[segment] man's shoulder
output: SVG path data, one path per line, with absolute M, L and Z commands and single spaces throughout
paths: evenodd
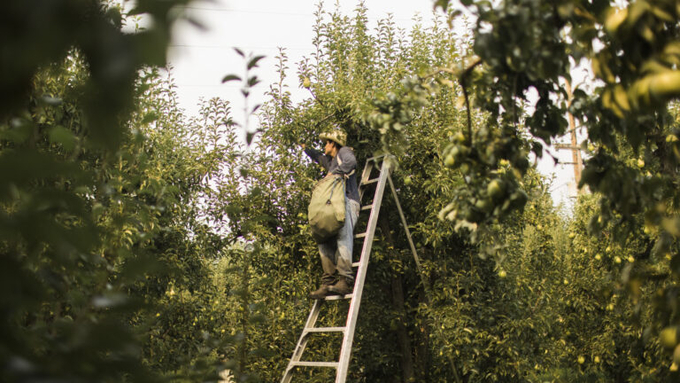
M 350 147 L 346 146 L 342 146 L 338 152 L 340 154 L 351 154 L 353 157 L 354 155 L 354 149 Z

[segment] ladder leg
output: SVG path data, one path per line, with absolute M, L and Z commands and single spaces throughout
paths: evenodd
M 423 270 L 421 264 L 420 259 L 418 255 L 410 233 L 410 230 L 407 223 L 398 197 L 396 191 L 396 189 L 390 176 L 388 174 L 388 179 L 390 187 L 399 215 L 407 237 L 408 242 L 418 269 L 418 272 L 423 276 Z
M 346 329 L 343 340 L 335 383 L 343 383 L 346 381 L 351 353 L 351 349 L 358 316 L 359 309 L 371 250 L 381 204 L 387 180 L 390 170 L 389 161 L 383 161 L 381 170 L 373 201 L 373 206 L 370 214 L 361 254 L 360 264 L 348 313 Z
M 292 378 L 294 363 L 300 361 L 308 340 L 308 334 L 306 330 L 314 327 L 318 318 L 320 312 L 320 308 L 322 304 L 322 300 L 315 300 L 300 337 L 297 343 L 293 354 L 290 360 L 281 383 L 290 383 Z

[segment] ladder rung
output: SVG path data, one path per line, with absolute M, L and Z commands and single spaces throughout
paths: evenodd
M 379 178 L 376 178 L 372 179 L 365 181 L 361 183 L 362 186 L 369 185 L 375 183 L 377 183 L 379 180 Z
M 305 332 L 310 333 L 316 333 L 337 332 L 344 332 L 346 328 L 344 327 L 318 327 L 314 328 L 309 328 L 304 330 Z
M 296 362 L 292 362 L 291 365 L 293 367 L 297 366 L 316 367 L 322 367 L 337 368 L 339 363 L 337 362 L 325 362 L 305 361 L 300 361 Z
M 291 362 L 290 365 L 292 367 L 298 366 L 315 367 L 324 367 L 337 368 L 338 366 L 338 362 L 324 362 L 304 361 L 299 361 L 295 362 Z
M 349 294 L 345 295 L 330 295 L 325 297 L 324 299 L 327 301 L 340 300 L 347 299 L 351 299 L 353 298 L 353 294 Z
M 377 160 L 382 158 L 386 156 L 384 153 L 383 155 L 375 156 L 376 157 L 371 157 L 367 159 L 367 163 L 372 161 L 375 162 Z
M 373 206 L 371 203 L 370 205 L 366 205 L 362 207 L 361 208 L 362 211 L 367 210 L 371 210 Z
M 366 232 L 362 233 L 360 233 L 355 235 L 354 238 L 356 239 L 365 238 L 366 236 Z
M 360 266 L 360 262 L 354 262 L 353 264 L 352 262 L 352 267 L 358 267 Z

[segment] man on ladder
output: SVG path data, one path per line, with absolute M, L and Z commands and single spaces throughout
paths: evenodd
M 320 254 L 323 271 L 320 287 L 308 295 L 314 299 L 323 299 L 327 296 L 333 294 L 345 295 L 351 293 L 354 280 L 352 268 L 353 233 L 360 209 L 359 194 L 355 171 L 357 163 L 353 150 L 346 146 L 347 135 L 344 131 L 336 127 L 330 132 L 321 134 L 320 138 L 324 143 L 324 153 L 313 149 L 308 149 L 302 144 L 305 153 L 314 161 L 318 163 L 331 175 L 338 175 L 346 178 L 345 213 L 345 222 L 336 237 L 318 245 Z
M 324 155 L 314 151 L 306 152 L 332 173 L 317 183 L 310 204 L 310 223 L 312 233 L 319 245 L 324 272 L 321 288 L 313 293 L 314 302 L 282 379 L 280 383 L 292 383 L 293 373 L 298 367 L 336 368 L 335 383 L 346 383 L 354 335 L 372 246 L 385 187 L 388 183 L 392 185 L 389 175 L 392 161 L 386 160 L 384 155 L 367 159 L 359 184 L 351 176 L 357 163 L 353 156 L 347 158 L 344 151 L 347 136 L 340 131 L 322 135 L 321 138 L 327 141 Z M 338 361 L 319 360 L 304 360 L 303 355 L 311 335 L 337 333 L 343 334 Z M 339 301 L 349 300 L 347 319 L 344 326 L 316 326 L 322 304 L 326 301 Z M 365 232 L 354 235 L 352 234 L 359 210 L 369 210 L 369 215 Z M 364 238 L 358 263 L 351 263 L 352 238 Z M 358 204 L 368 185 L 375 185 L 375 190 L 369 204 L 360 208 Z M 348 176 L 346 192 L 335 193 L 338 179 L 334 172 Z M 412 248 L 414 248 L 393 187 L 391 188 Z M 357 267 L 356 282 L 349 280 L 349 267 Z M 336 270 L 340 275 L 340 280 L 334 285 L 329 285 Z M 333 238 L 332 244 L 326 244 L 324 238 Z M 344 234 L 337 235 L 339 229 L 344 229 Z M 340 296 L 326 296 L 339 293 L 344 294 Z M 377 178 L 371 175 L 378 171 Z M 344 182 L 339 186 L 345 187 Z

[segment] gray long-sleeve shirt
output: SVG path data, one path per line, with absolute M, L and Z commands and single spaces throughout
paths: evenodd
M 304 149 L 305 153 L 314 161 L 318 163 L 331 174 L 346 175 L 356 169 L 357 161 L 352 149 L 343 146 L 338 152 L 335 158 L 313 149 Z M 356 173 L 350 175 L 346 183 L 346 194 L 349 199 L 359 202 L 359 195 L 356 174 Z M 338 161 L 338 156 L 340 159 L 340 165 Z

